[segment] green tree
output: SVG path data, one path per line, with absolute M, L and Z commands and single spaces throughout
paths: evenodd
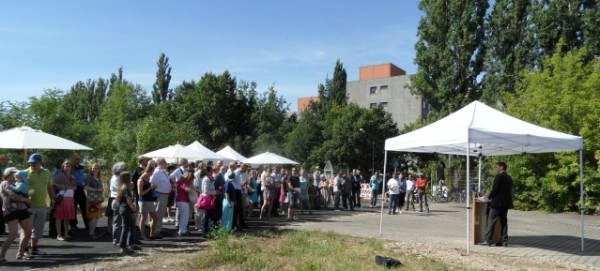
M 332 80 L 327 78 L 325 84 L 319 84 L 318 89 L 318 93 L 320 110 L 319 111 L 324 114 L 330 107 L 338 105 L 346 105 L 347 103 L 346 82 L 347 84 L 347 74 L 340 60 L 338 59 L 335 66 Z
M 253 143 L 253 149 L 254 153 L 259 153 L 267 151 L 276 153 L 280 153 L 283 148 L 283 136 L 279 130 L 283 125 L 286 118 L 285 112 L 286 110 L 286 103 L 283 97 L 278 97 L 276 92 L 273 86 L 270 86 L 267 92 L 263 93 L 257 102 L 256 107 L 251 113 L 251 118 L 254 124 L 254 134 L 257 136 Z
M 122 161 L 126 161 L 130 162 L 134 160 L 137 146 L 136 137 L 139 122 L 145 117 L 150 108 L 150 99 L 146 96 L 145 91 L 141 86 L 133 84 L 123 79 L 122 72 L 120 68 L 118 75 L 113 74 L 111 77 L 111 84 L 109 87 L 109 94 L 98 118 L 98 133 L 94 136 L 93 146 L 95 153 L 100 157 L 104 158 L 110 162 Z M 159 127 L 154 133 L 170 133 L 167 127 Z
M 492 10 L 488 15 L 486 22 L 486 37 L 485 76 L 483 80 L 483 89 L 482 100 L 492 104 L 500 100 L 503 93 L 514 93 L 521 72 L 526 68 L 533 68 L 533 43 L 532 36 L 528 35 L 530 0 L 499 0 L 494 3 Z
M 519 86 L 516 97 L 507 97 L 509 113 L 532 123 L 567 133 L 582 136 L 584 140 L 585 192 L 590 198 L 600 198 L 600 175 L 598 159 L 600 155 L 600 141 L 597 135 L 600 133 L 600 91 L 600 59 L 595 59 L 590 62 L 587 58 L 588 52 L 584 49 L 566 53 L 557 53 L 543 61 L 544 71 L 531 70 L 525 74 L 523 82 Z M 525 193 L 516 193 L 515 197 L 521 208 L 534 208 L 555 211 L 577 210 L 579 201 L 579 154 L 570 152 L 545 155 L 529 155 L 511 158 L 511 162 L 518 166 L 511 173 L 516 181 L 516 185 Z M 590 204 L 589 198 L 586 205 Z
M 424 0 L 419 3 L 419 8 L 425 13 L 418 25 L 415 62 L 417 66 L 417 73 L 411 76 L 411 91 L 415 94 L 421 95 L 430 105 L 430 117 L 437 118 L 445 115 L 479 98 L 481 94 L 480 84 L 478 78 L 482 72 L 485 52 L 484 41 L 484 18 L 489 5 L 487 0 L 461 1 L 431 0 Z
M 171 99 L 173 94 L 173 90 L 169 88 L 171 77 L 171 68 L 168 62 L 169 58 L 162 52 L 157 63 L 158 68 L 156 74 L 156 80 L 153 86 L 152 97 L 154 104 L 159 104 L 166 101 Z

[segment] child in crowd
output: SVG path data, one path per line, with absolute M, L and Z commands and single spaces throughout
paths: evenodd
M 16 171 L 15 174 L 15 178 L 16 182 L 15 183 L 11 188 L 17 195 L 24 197 L 29 198 L 29 186 L 27 172 L 22 170 L 20 171 Z M 27 203 L 27 207 L 28 209 L 31 207 L 29 203 Z

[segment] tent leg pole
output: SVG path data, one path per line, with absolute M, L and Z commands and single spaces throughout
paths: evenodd
M 466 151 L 467 149 L 466 158 L 466 194 L 467 192 L 466 202 L 467 230 L 467 244 L 466 255 L 470 255 L 470 246 L 471 238 L 470 240 L 471 234 L 470 236 L 471 231 L 470 206 L 470 171 L 469 173 L 470 165 L 470 149 L 469 140 L 467 140 L 467 146 Z
M 584 245 L 585 241 L 584 234 L 584 210 L 585 206 L 584 199 L 584 182 L 583 161 L 583 149 L 581 149 L 580 152 L 580 207 L 581 227 L 581 252 L 585 251 L 584 250 Z
M 385 178 L 386 174 L 387 158 L 387 151 L 388 150 L 384 151 L 384 168 L 383 173 L 382 189 L 383 193 L 385 190 L 384 186 L 386 181 Z M 382 192 L 381 201 L 380 222 L 379 229 L 379 235 L 382 236 L 382 232 L 383 214 L 383 207 L 384 203 L 383 198 L 384 193 L 383 194 Z

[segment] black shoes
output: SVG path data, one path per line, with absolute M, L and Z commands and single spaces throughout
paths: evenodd
M 507 242 L 499 242 L 495 243 L 495 246 L 500 247 L 507 247 Z

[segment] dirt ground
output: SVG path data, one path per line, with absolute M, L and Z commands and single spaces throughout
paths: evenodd
M 415 257 L 427 257 L 439 259 L 449 265 L 450 270 L 461 268 L 477 270 L 594 270 L 586 266 L 555 261 L 518 257 L 501 256 L 489 254 L 479 253 L 468 256 L 461 256 L 457 249 L 445 248 L 429 244 L 394 242 L 387 244 L 388 248 L 406 253 Z M 151 270 L 166 269 L 170 271 L 179 270 L 193 270 L 193 262 L 200 254 L 206 243 L 180 243 L 178 247 L 164 248 L 148 248 L 133 256 L 126 256 L 105 258 L 93 262 L 81 263 L 56 267 L 48 270 L 80 270 L 93 271 L 116 270 Z

